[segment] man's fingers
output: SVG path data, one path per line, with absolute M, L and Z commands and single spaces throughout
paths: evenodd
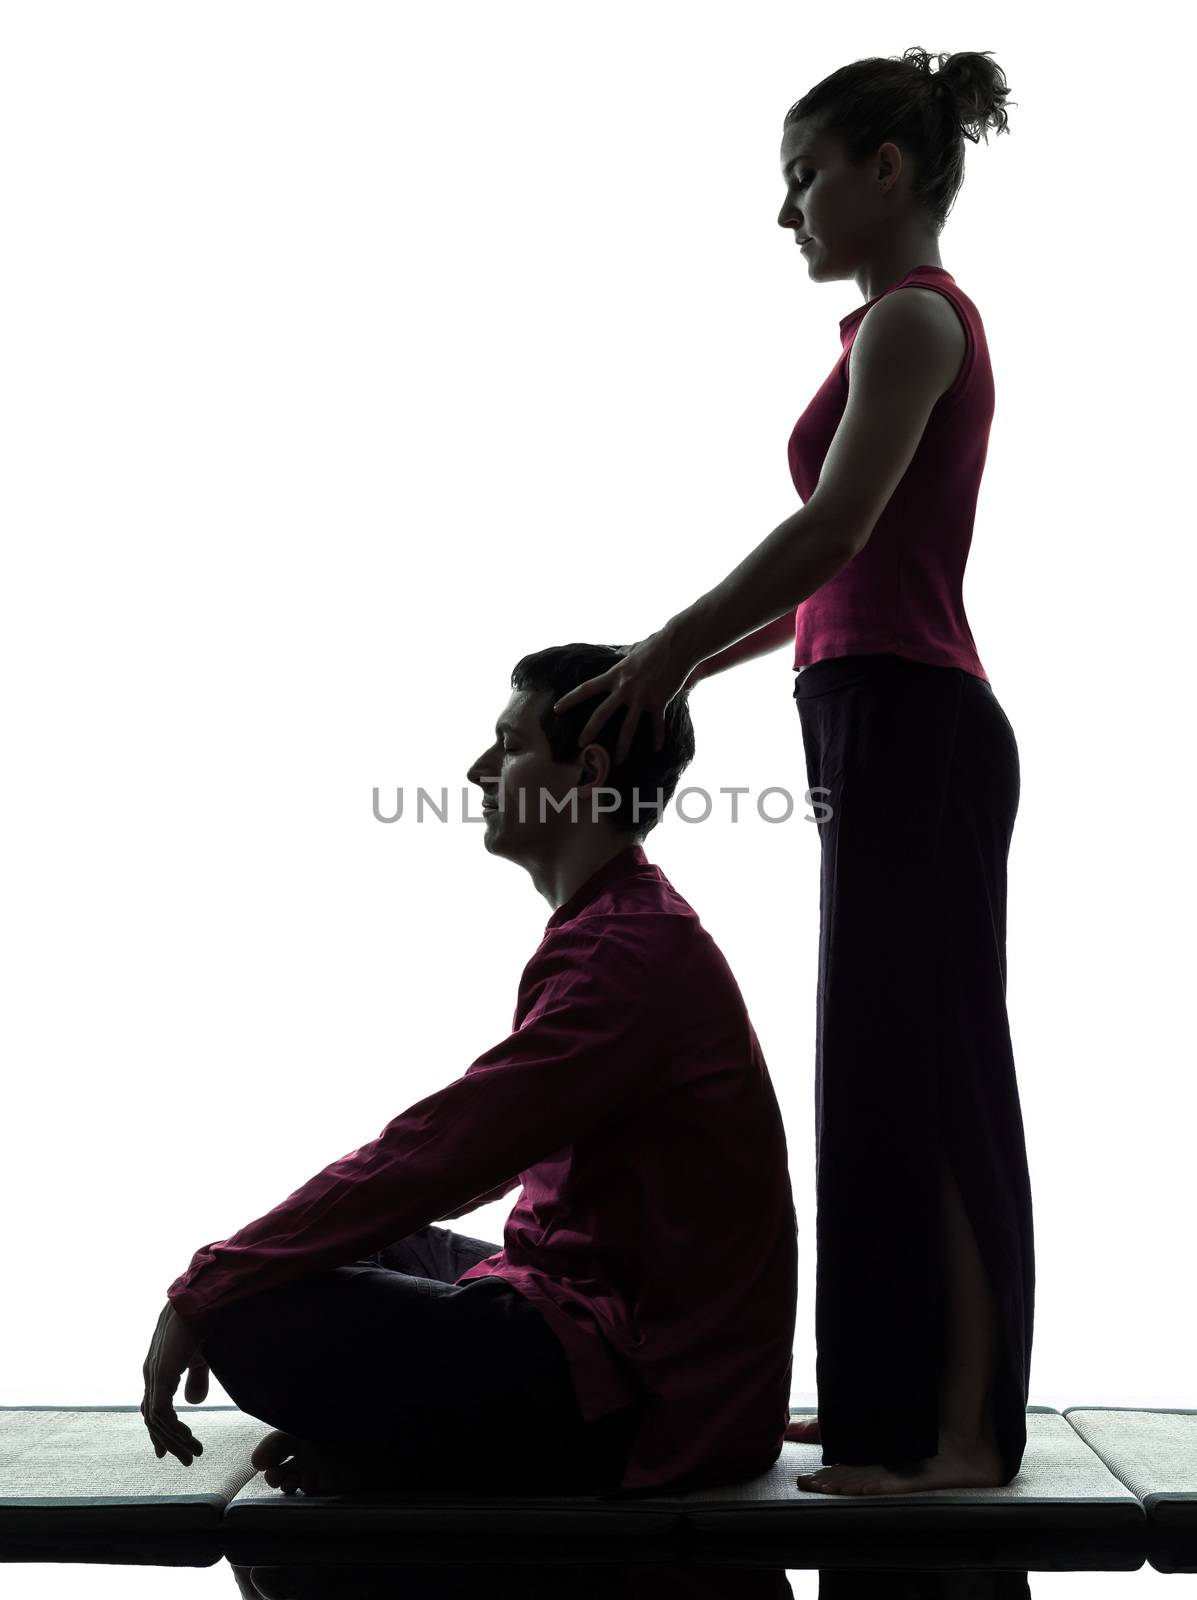
M 178 1445 L 191 1446 L 194 1439 L 186 1425 L 180 1422 L 174 1412 L 156 1412 L 151 1410 L 146 1419 L 148 1427 L 154 1437 L 169 1446 Z
M 192 1457 L 203 1454 L 202 1444 L 182 1425 L 175 1427 L 151 1414 L 147 1419 L 147 1427 L 154 1445 L 160 1456 L 168 1451 L 185 1465 L 190 1465 Z
M 151 1396 L 149 1401 L 143 1401 L 141 1409 L 146 1426 L 154 1443 L 160 1454 L 167 1451 L 175 1455 L 185 1464 L 190 1464 L 190 1458 L 194 1455 L 202 1454 L 202 1446 L 189 1429 L 178 1417 L 168 1396 L 164 1398 Z

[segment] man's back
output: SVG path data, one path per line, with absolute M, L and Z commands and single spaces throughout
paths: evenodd
M 623 1086 L 583 1134 L 509 1180 L 524 1188 L 505 1225 L 503 1251 L 461 1275 L 459 1283 L 496 1272 L 534 1302 L 567 1351 L 582 1416 L 589 1421 L 640 1398 L 645 1408 L 621 1487 L 633 1491 L 723 1481 L 762 1472 L 778 1457 L 788 1414 L 797 1287 L 797 1235 L 783 1124 L 765 1061 L 734 976 L 696 914 L 636 845 L 606 862 L 551 918 L 521 981 L 514 1025 L 552 1039 L 553 1071 L 577 1074 L 580 1097 L 596 1074 Z M 505 1048 L 499 1045 L 466 1074 L 498 1065 Z

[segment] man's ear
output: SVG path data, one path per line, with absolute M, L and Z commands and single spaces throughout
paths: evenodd
M 612 757 L 605 747 L 595 741 L 586 746 L 582 754 L 582 773 L 581 784 L 602 786 L 608 783 L 612 769 Z

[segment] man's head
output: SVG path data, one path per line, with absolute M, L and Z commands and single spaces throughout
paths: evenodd
M 556 716 L 551 706 L 572 688 L 612 668 L 627 651 L 613 646 L 573 643 L 523 656 L 511 673 L 512 694 L 496 725 L 494 740 L 468 770 L 468 780 L 481 786 L 486 814 L 486 849 L 525 863 L 553 861 L 579 829 L 638 845 L 657 823 L 695 749 L 687 692 L 679 692 L 664 711 L 665 739 L 661 751 L 654 750 L 652 719 L 643 715 L 625 762 L 613 767 L 613 757 L 626 711 L 620 707 L 589 745 L 578 749 L 578 738 L 603 692 Z

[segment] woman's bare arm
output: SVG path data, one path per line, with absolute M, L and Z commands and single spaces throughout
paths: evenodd
M 748 660 L 756 658 L 792 643 L 795 635 L 796 609 L 749 634 L 699 663 L 687 681 L 686 688 L 692 687 L 695 683 Z

